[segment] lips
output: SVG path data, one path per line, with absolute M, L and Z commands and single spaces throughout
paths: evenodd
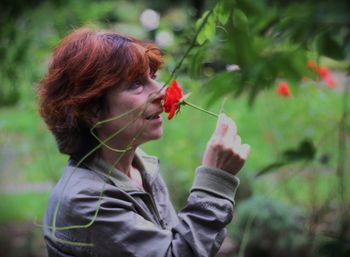
M 160 117 L 159 114 L 157 115 L 153 115 L 146 117 L 146 120 L 151 120 L 158 119 Z
M 157 112 L 152 114 L 148 116 L 147 115 L 145 119 L 148 120 L 154 120 L 160 118 L 160 114 L 163 112 L 161 111 L 162 112 Z

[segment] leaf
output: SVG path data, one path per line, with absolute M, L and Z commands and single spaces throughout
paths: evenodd
M 268 165 L 259 170 L 259 171 L 256 175 L 256 177 L 269 173 L 278 171 L 278 168 L 293 163 L 297 161 L 306 160 L 310 161 L 314 159 L 316 154 L 316 149 L 313 143 L 313 142 L 308 139 L 305 139 L 301 141 L 296 149 L 290 149 L 283 151 L 282 156 L 279 160 Z
M 208 40 L 211 42 L 214 40 L 216 33 L 216 23 L 214 15 L 210 15 L 204 28 L 202 29 L 205 30 L 205 34 Z
M 214 13 L 217 18 L 222 25 L 226 25 L 227 22 L 231 13 L 231 8 L 232 1 L 230 0 L 218 0 L 218 1 L 214 9 Z
M 218 73 L 204 85 L 204 88 L 206 92 L 210 93 L 210 97 L 206 104 L 207 107 L 211 106 L 213 103 L 220 99 L 220 97 L 225 96 L 236 91 L 238 86 L 239 86 L 239 82 L 240 74 L 237 72 L 230 72 L 224 71 L 226 72 L 222 72 Z
M 197 43 L 200 45 L 202 45 L 206 40 L 206 35 L 204 31 L 205 30 L 201 30 L 198 35 L 196 41 L 197 39 Z
M 316 149 L 312 142 L 308 139 L 303 139 L 305 140 L 301 141 L 297 149 L 290 149 L 283 152 L 283 159 L 286 161 L 292 162 L 302 160 L 313 160 L 315 156 L 316 152 Z
M 248 19 L 244 12 L 243 11 L 239 9 L 235 9 L 233 13 L 233 20 L 232 18 L 233 24 L 237 29 L 247 33 L 249 32 L 248 23 Z
M 206 21 L 202 28 L 197 37 L 197 43 L 201 45 L 207 40 L 212 41 L 214 40 L 216 32 L 216 24 L 214 15 L 208 14 L 208 12 L 205 12 L 201 18 L 197 21 L 196 25 L 197 29 L 200 29 L 201 24 L 205 21 L 206 16 L 209 15 L 209 16 Z

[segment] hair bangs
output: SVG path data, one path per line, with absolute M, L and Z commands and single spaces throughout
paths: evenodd
M 147 51 L 146 49 L 146 54 L 148 58 L 149 62 L 149 67 L 152 73 L 155 73 L 162 67 L 163 63 L 163 59 L 161 51 L 159 48 L 152 44 L 148 44 L 147 46 L 146 44 Z
M 127 67 L 128 67 L 126 72 L 127 76 L 127 80 L 130 81 L 141 78 L 145 78 L 151 73 L 156 73 L 158 69 L 160 69 L 163 63 L 163 60 L 160 49 L 153 44 L 149 43 L 150 44 L 142 44 L 139 42 L 134 42 L 128 45 L 128 56 Z
M 149 61 L 146 55 L 145 54 L 146 49 L 142 46 L 138 44 L 134 43 L 130 43 L 127 48 L 128 51 L 126 63 L 127 62 L 126 68 L 127 66 L 126 75 L 126 80 L 131 81 L 147 77 L 149 72 Z

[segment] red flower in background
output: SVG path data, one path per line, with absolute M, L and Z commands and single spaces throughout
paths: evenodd
M 314 61 L 310 60 L 307 61 L 307 66 L 312 69 L 316 71 L 316 70 L 318 67 L 318 66 Z
M 175 114 L 175 113 L 179 111 L 180 107 L 180 101 L 182 100 L 183 96 L 183 91 L 181 87 L 178 84 L 176 80 L 173 80 L 169 86 L 166 90 L 163 104 L 164 112 L 169 113 L 168 118 L 168 120 L 171 120 Z
M 330 75 L 330 76 L 325 77 L 324 80 L 327 86 L 331 88 L 335 87 L 336 85 L 336 83 L 333 77 L 333 76 Z
M 307 62 L 308 67 L 315 71 L 324 81 L 327 86 L 331 88 L 335 87 L 336 85 L 336 83 L 331 72 L 330 71 L 327 67 L 323 67 L 319 66 L 314 62 L 312 60 L 308 60 L 308 64 Z
M 326 67 L 320 67 L 317 69 L 317 73 L 323 78 L 330 76 L 330 72 L 328 68 Z
M 278 94 L 283 96 L 290 97 L 291 95 L 291 94 L 288 83 L 283 81 L 279 83 L 277 87 L 277 92 Z
M 331 88 L 336 86 L 335 80 L 334 79 L 331 73 L 327 67 L 319 67 L 318 72 L 319 76 L 322 77 L 326 85 Z

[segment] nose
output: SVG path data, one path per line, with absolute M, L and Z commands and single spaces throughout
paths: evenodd
M 150 95 L 150 96 L 153 100 L 154 101 L 159 101 L 163 100 L 163 99 L 165 95 L 165 86 L 157 81 L 152 81 L 152 91 Z

